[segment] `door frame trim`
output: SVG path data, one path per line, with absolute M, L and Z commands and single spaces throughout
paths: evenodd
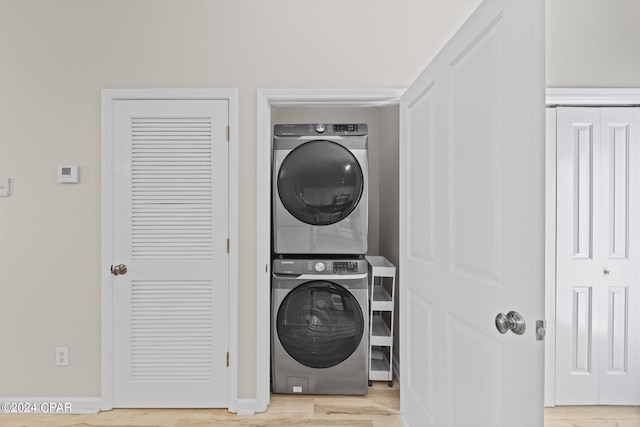
M 257 93 L 256 186 L 256 354 L 256 412 L 266 411 L 270 401 L 270 322 L 271 220 L 271 107 L 315 106 L 332 107 L 370 107 L 394 105 L 398 104 L 405 89 L 257 89 Z
M 565 106 L 635 106 L 640 105 L 640 88 L 548 88 L 546 91 L 546 107 Z
M 228 209 L 230 246 L 229 255 L 229 287 L 228 291 L 229 305 L 228 334 L 229 356 L 229 375 L 228 408 L 230 412 L 237 412 L 238 402 L 238 244 L 239 182 L 239 152 L 238 148 L 239 100 L 238 89 L 103 89 L 101 96 L 102 109 L 101 140 L 101 273 L 101 410 L 113 410 L 113 315 L 112 278 L 109 268 L 112 263 L 112 199 L 113 195 L 112 180 L 113 155 L 112 146 L 113 141 L 112 126 L 114 101 L 123 100 L 158 100 L 181 99 L 189 100 L 204 99 L 229 101 L 229 126 L 231 130 L 229 138 L 229 204 Z
M 556 190 L 557 186 L 556 173 L 557 142 L 556 137 L 556 111 L 554 107 L 563 106 L 595 107 L 604 106 L 640 106 L 640 88 L 547 88 L 546 93 L 547 118 L 546 131 L 546 216 L 545 245 L 546 256 L 545 289 L 545 315 L 547 323 L 546 327 L 545 348 L 545 406 L 550 407 L 555 406 L 556 376 L 555 378 L 556 352 L 555 342 L 556 336 L 556 240 L 557 233 L 556 214 Z

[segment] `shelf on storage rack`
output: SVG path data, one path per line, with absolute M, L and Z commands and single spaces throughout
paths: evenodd
M 364 257 L 368 260 L 368 262 L 370 267 L 373 271 L 376 276 L 387 277 L 395 277 L 396 267 L 383 256 L 372 256 L 368 255 Z
M 371 362 L 369 374 L 369 381 L 390 381 L 389 373 L 391 370 L 391 365 L 389 361 L 388 347 L 384 347 L 372 346 L 371 351 Z
M 372 310 L 376 311 L 381 310 L 392 311 L 394 307 L 393 306 L 393 301 L 392 297 L 384 287 L 380 286 L 373 286 L 373 294 L 371 300 L 372 305 Z
M 393 323 L 396 267 L 383 256 L 366 256 L 369 266 L 370 281 L 369 292 L 370 307 L 369 312 L 370 325 L 369 340 L 370 344 L 369 359 L 369 381 L 388 381 L 389 386 L 393 386 L 392 375 L 392 366 L 391 362 L 393 353 Z
M 392 346 L 393 342 L 393 336 L 389 326 L 382 318 L 381 313 L 372 312 L 373 318 L 371 325 L 372 329 L 371 332 L 370 341 L 370 345 L 375 346 L 383 345 L 386 346 Z

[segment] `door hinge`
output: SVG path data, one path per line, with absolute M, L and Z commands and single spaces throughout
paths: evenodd
M 226 252 L 229 253 L 230 253 L 230 239 L 227 239 L 226 244 Z
M 230 139 L 230 127 L 228 124 L 226 127 L 226 140 L 229 141 Z
M 227 352 L 226 355 L 226 367 L 229 367 L 229 352 Z
M 540 341 L 544 340 L 544 336 L 546 335 L 546 330 L 545 321 L 543 320 L 537 320 L 536 323 L 536 340 Z

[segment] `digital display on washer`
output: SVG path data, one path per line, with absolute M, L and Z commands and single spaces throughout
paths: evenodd
M 353 261 L 345 261 L 343 262 L 333 262 L 333 271 L 337 273 L 346 272 L 357 272 L 358 270 L 358 263 Z
M 334 127 L 334 132 L 337 133 L 357 132 L 358 130 L 358 125 L 356 124 L 335 124 Z

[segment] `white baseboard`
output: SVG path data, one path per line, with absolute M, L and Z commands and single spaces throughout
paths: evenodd
M 95 414 L 99 412 L 101 407 L 101 399 L 98 397 L 0 397 L 0 415 L 5 413 L 26 414 Z
M 236 413 L 240 416 L 246 416 L 255 415 L 257 408 L 257 399 L 238 399 L 237 402 Z

